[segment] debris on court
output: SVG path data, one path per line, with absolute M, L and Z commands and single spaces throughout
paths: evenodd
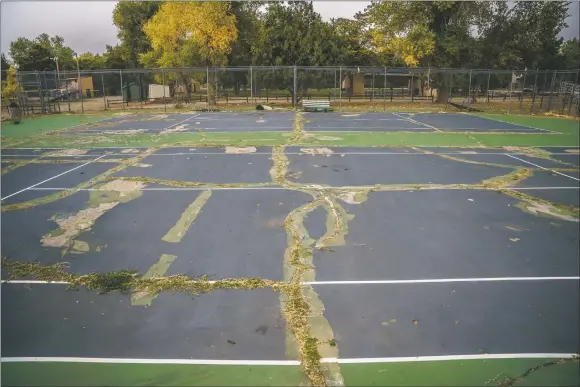
M 519 238 L 509 238 L 510 241 L 515 242 L 517 242 L 521 239 Z
M 328 148 L 322 147 L 318 147 L 320 148 L 301 148 L 300 151 L 301 153 L 313 155 L 320 155 L 329 156 L 335 153 L 334 151 Z
M 255 153 L 257 150 L 257 148 L 252 146 L 248 147 L 244 147 L 226 146 L 225 149 L 225 153 L 228 154 L 238 154 Z
M 171 128 L 162 130 L 160 133 L 161 134 L 165 134 L 170 133 L 187 131 L 189 129 L 188 124 L 180 124 L 182 125 L 177 125 Z
M 118 130 L 106 131 L 105 134 L 113 134 L 126 135 L 143 133 L 147 132 L 147 129 L 126 129 L 124 130 Z
M 56 157 L 59 156 L 71 156 L 84 155 L 88 153 L 88 149 L 64 149 L 56 151 L 48 153 L 46 156 Z
M 510 152 L 518 153 L 526 156 L 547 159 L 552 160 L 558 162 L 558 160 L 551 159 L 551 154 L 550 152 L 540 148 L 527 147 L 505 146 L 504 145 L 504 149 Z
M 150 164 L 143 163 L 139 163 L 133 166 L 137 167 L 146 168 L 153 166 Z

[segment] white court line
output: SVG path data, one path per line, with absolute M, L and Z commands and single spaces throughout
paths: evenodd
M 506 124 L 523 127 L 536 130 L 539 131 L 544 131 L 554 133 L 561 133 L 555 131 L 544 129 L 533 127 L 526 125 L 511 123 L 492 118 L 475 116 L 476 117 L 483 118 L 483 119 L 492 121 L 496 122 L 500 122 Z M 459 114 L 457 115 L 461 115 L 463 114 Z
M 390 363 L 413 362 L 446 361 L 471 360 L 505 359 L 516 359 L 520 358 L 537 359 L 548 358 L 553 359 L 572 358 L 579 355 L 572 353 L 515 353 L 513 354 L 478 354 L 472 355 L 468 354 L 464 355 L 452 355 L 430 356 L 404 357 L 367 358 L 322 358 L 320 362 L 325 363 L 354 364 L 363 363 Z
M 515 190 L 552 190 L 569 189 L 573 189 L 577 190 L 580 189 L 580 185 L 576 187 L 514 187 L 506 188 L 504 189 Z
M 349 281 L 324 281 L 302 282 L 301 285 L 358 285 L 381 284 L 407 284 L 430 283 L 445 283 L 468 282 L 495 282 L 518 281 L 548 281 L 571 280 L 576 281 L 580 280 L 580 276 L 571 277 L 501 277 L 479 278 L 459 278 L 437 279 L 425 279 L 403 280 L 371 280 Z
M 348 155 L 430 155 L 417 151 L 403 152 L 359 152 L 353 151 L 340 152 L 340 148 L 334 148 L 338 150 L 332 155 L 338 156 L 343 154 Z M 192 155 L 223 155 L 227 156 L 236 155 L 241 155 L 234 153 L 227 153 L 223 152 L 187 152 L 165 153 L 154 153 L 148 156 L 169 156 Z M 464 156 L 485 155 L 504 155 L 508 154 L 515 155 L 526 155 L 525 153 L 513 152 L 514 153 L 496 152 L 476 152 L 474 153 L 450 152 L 435 152 L 434 155 L 460 155 Z M 42 158 L 62 158 L 69 157 L 73 158 L 80 157 L 93 157 L 98 155 L 96 154 L 86 154 L 84 155 L 65 156 L 59 155 L 47 155 Z M 126 156 L 126 157 L 138 155 L 140 153 L 108 153 L 107 156 Z M 1 155 L 2 158 L 7 157 L 38 157 L 38 154 L 23 154 L 19 155 Z M 254 152 L 252 153 L 242 153 L 242 155 L 271 155 L 271 152 Z M 561 152 L 556 152 L 549 155 L 572 156 L 579 156 L 573 154 Z M 299 155 L 305 152 L 285 152 L 286 155 Z M 309 148 L 309 146 L 303 146 L 300 148 Z
M 21 190 L 0 199 L 0 200 L 4 200 L 25 191 L 33 188 L 44 183 L 59 177 L 73 171 L 91 163 L 100 159 L 106 156 L 107 155 L 101 155 L 101 156 L 87 162 L 57 175 L 40 182 Z
M 127 364 L 168 364 L 201 365 L 243 365 L 266 366 L 271 365 L 292 366 L 296 366 L 300 365 L 300 361 L 294 360 L 225 360 L 203 359 L 154 359 L 124 358 L 99 358 L 77 357 L 2 357 L 0 361 L 13 363 L 28 362 L 55 362 L 78 363 L 104 363 Z M 363 358 L 322 358 L 320 361 L 324 363 L 355 364 L 368 363 L 391 363 L 414 362 L 445 361 L 474 360 L 503 359 L 559 359 L 572 358 L 578 356 L 578 354 L 570 353 L 512 353 L 510 354 L 475 354 L 453 355 L 429 356 L 403 357 Z
M 141 191 L 194 191 L 213 190 L 217 191 L 222 190 L 226 191 L 229 190 L 292 190 L 292 188 L 279 187 L 273 186 L 243 187 L 212 187 L 210 184 L 205 186 L 195 187 L 164 187 L 142 188 Z M 410 186 L 406 191 L 423 191 L 446 190 L 480 190 L 487 191 L 493 189 L 482 187 L 468 188 L 446 187 L 415 188 Z M 580 189 L 580 187 L 505 187 L 504 190 L 525 190 L 576 189 Z M 329 186 L 325 189 L 371 189 L 376 188 L 376 186 Z M 71 189 L 72 188 L 54 187 L 38 187 L 36 188 L 30 188 L 31 191 L 58 191 Z M 108 191 L 100 188 L 83 188 L 76 190 L 80 191 Z M 125 191 L 121 189 L 120 192 Z
M 290 188 L 280 187 L 270 187 L 266 186 L 262 187 L 221 187 L 203 186 L 198 187 L 175 187 L 143 188 L 139 191 L 194 191 L 217 190 L 215 191 L 224 190 L 291 190 Z M 33 188 L 29 190 L 36 191 L 53 191 L 66 190 L 71 188 L 43 187 Z M 108 191 L 103 189 L 97 188 L 86 188 L 82 189 L 76 189 L 79 191 Z M 126 191 L 132 191 L 120 189 L 115 191 L 121 192 Z
M 426 127 L 430 128 L 436 131 L 439 131 L 439 129 L 433 126 L 417 121 L 409 117 L 405 119 L 412 123 L 423 125 Z M 394 115 L 398 117 L 404 118 L 406 117 L 400 116 L 396 113 L 393 113 Z
M 349 281 L 324 281 L 302 282 L 300 284 L 305 286 L 312 285 L 363 285 L 386 284 L 409 284 L 432 283 L 480 282 L 535 281 L 558 281 L 567 280 L 576 281 L 580 280 L 580 277 L 576 276 L 577 277 L 503 277 L 481 278 L 462 278 L 440 279 L 425 279 L 403 280 L 371 280 Z M 69 282 L 61 281 L 22 280 L 2 280 L 1 283 L 18 284 L 39 284 L 43 285 L 54 284 L 69 284 Z M 208 281 L 208 283 L 214 283 L 217 281 Z
M 1 362 L 58 362 L 81 363 L 105 363 L 128 364 L 173 364 L 196 365 L 282 365 L 295 366 L 300 365 L 300 362 L 295 360 L 224 360 L 202 359 L 142 359 L 120 358 L 95 358 L 73 357 L 2 357 Z
M 580 179 L 576 178 L 572 176 L 567 175 L 551 169 L 546 168 L 528 161 L 527 161 L 506 153 L 505 155 L 509 157 L 513 158 L 520 161 L 531 165 L 542 169 L 548 171 L 555 173 L 574 180 L 576 181 L 580 181 Z
M 171 125 L 161 130 L 166 130 L 178 125 L 179 125 L 192 119 L 195 118 L 201 114 L 202 113 L 197 113 L 199 114 L 194 114 L 194 115 L 188 118 Z

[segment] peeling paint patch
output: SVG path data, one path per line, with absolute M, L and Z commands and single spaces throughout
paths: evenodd
M 121 153 L 126 154 L 132 154 L 141 152 L 137 149 L 129 148 L 131 149 L 123 149 L 121 152 Z
M 225 149 L 225 153 L 228 154 L 240 154 L 255 153 L 257 150 L 257 148 L 252 146 L 248 147 L 244 147 L 226 146 Z
M 564 152 L 572 154 L 580 154 L 580 149 L 565 149 Z
M 74 215 L 59 219 L 54 219 L 60 228 L 60 232 L 52 232 L 47 234 L 42 237 L 41 242 L 42 246 L 49 247 L 61 247 L 68 246 L 75 237 L 82 232 L 90 228 L 99 217 L 109 210 L 116 206 L 119 202 L 114 202 L 112 203 L 101 203 L 97 206 L 82 210 L 79 211 Z
M 568 221 L 575 222 L 579 222 L 579 220 L 570 215 L 565 214 L 559 209 L 547 203 L 531 203 L 522 201 L 515 206 L 519 208 L 526 212 L 536 215 L 542 215 L 556 218 Z
M 134 166 L 136 167 L 138 167 L 145 168 L 153 166 L 150 164 L 143 163 L 139 163 Z
M 69 156 L 84 155 L 89 152 L 88 151 L 87 149 L 64 149 L 52 152 L 51 152 L 45 156 Z
M 162 130 L 160 133 L 161 134 L 165 134 L 170 133 L 187 131 L 189 129 L 188 124 L 180 124 L 182 125 L 177 125 L 174 127 L 167 129 Z
M 368 190 L 366 191 L 351 191 L 340 193 L 338 196 L 338 198 L 346 203 L 351 204 L 360 204 L 364 202 L 368 199 Z
M 322 147 L 318 148 L 302 148 L 301 147 L 300 152 L 307 154 L 314 155 L 323 155 L 328 156 L 335 153 L 334 152 L 334 151 L 328 148 Z
M 135 134 L 144 133 L 148 130 L 144 129 L 127 129 L 123 130 L 120 130 L 106 131 L 106 134 L 111 134 L 126 135 Z
M 166 242 L 173 243 L 179 243 L 197 216 L 201 211 L 201 209 L 210 197 L 213 192 L 209 190 L 207 191 L 203 191 L 183 213 L 175 225 L 175 226 L 170 229 L 162 239 Z

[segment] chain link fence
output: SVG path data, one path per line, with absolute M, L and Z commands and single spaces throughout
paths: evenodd
M 457 112 L 480 112 L 518 114 L 535 114 L 547 112 L 579 116 L 579 70 L 528 70 L 522 71 L 502 70 L 323 66 L 313 67 L 291 66 L 251 66 L 246 67 L 205 67 L 170 69 L 139 69 L 43 72 L 17 72 L 20 94 L 18 99 L 24 114 L 146 109 L 166 111 L 181 110 L 210 110 L 233 111 L 254 110 L 257 105 L 267 105 L 274 109 L 287 109 L 300 108 L 303 100 L 327 100 L 334 111 L 373 111 L 410 112 L 414 111 Z

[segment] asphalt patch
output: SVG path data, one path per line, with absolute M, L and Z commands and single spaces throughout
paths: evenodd
M 192 276 L 206 274 L 212 279 L 250 277 L 260 277 L 273 280 L 282 280 L 284 255 L 287 244 L 287 234 L 282 226 L 289 212 L 309 201 L 311 197 L 305 193 L 283 190 L 239 190 L 237 191 L 214 191 L 198 216 L 194 224 L 179 244 L 167 247 L 169 252 L 179 256 L 168 269 L 168 274 L 184 274 Z
M 290 161 L 289 174 L 291 180 L 303 183 L 324 184 L 332 186 L 345 186 L 387 184 L 442 184 L 477 183 L 489 178 L 509 173 L 513 169 L 473 164 L 463 163 L 428 154 L 406 155 L 359 155 L 339 154 L 335 153 L 327 157 L 322 155 L 287 155 Z
M 271 154 L 271 149 L 268 149 L 268 154 L 226 154 L 222 150 L 222 154 L 191 154 L 168 156 L 148 156 L 142 160 L 141 164 L 151 165 L 146 168 L 135 166 L 131 166 L 117 173 L 116 176 L 137 177 L 141 176 L 158 179 L 195 182 L 218 183 L 263 183 L 271 181 L 269 172 L 272 165 Z
M 477 354 L 530 353 L 577 353 L 579 344 L 578 281 L 548 281 L 531 283 L 521 282 L 463 283 L 366 285 L 333 286 L 329 285 L 314 286 L 325 306 L 325 316 L 333 328 L 334 335 L 342 358 L 408 357 Z
M 284 360 L 284 325 L 277 293 L 266 288 L 250 291 L 228 290 L 216 290 L 211 293 L 197 296 L 181 294 L 160 294 L 150 307 L 131 306 L 130 295 L 115 293 L 100 295 L 93 291 L 84 290 L 70 291 L 61 285 L 36 285 L 28 286 L 11 284 L 2 286 L 2 353 L 4 357 L 76 357 L 165 359 Z
M 314 249 L 314 262 L 317 269 L 316 279 L 320 281 L 347 280 L 403 280 L 445 278 L 517 277 L 530 276 L 569 276 L 579 271 L 578 223 L 552 218 L 538 216 L 527 213 L 516 207 L 520 200 L 493 191 L 471 190 L 437 190 L 433 191 L 395 192 L 371 192 L 366 202 L 345 208 L 355 218 L 348 222 L 347 245 L 334 247 L 332 252 Z M 554 254 L 554 245 L 559 253 Z

